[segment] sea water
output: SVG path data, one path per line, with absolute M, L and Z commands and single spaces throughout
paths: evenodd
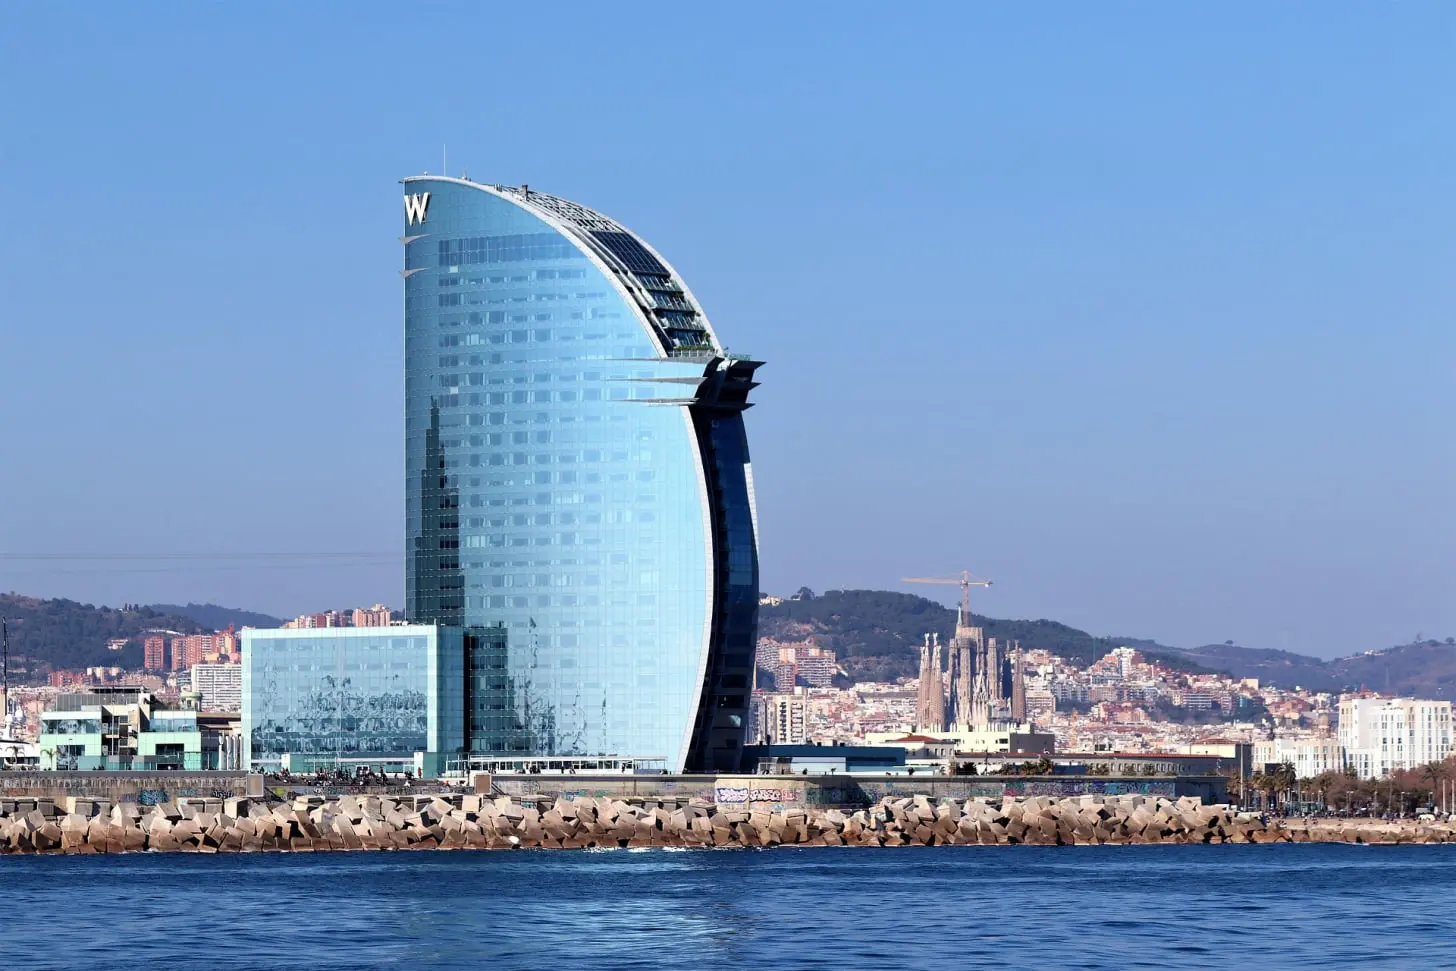
M 589 969 L 934 968 L 1456 968 L 1456 846 L 1381 847 L 1276 844 L 1237 846 L 783 848 L 765 851 L 562 851 L 0 857 L 0 968 L 332 969 L 579 968 Z

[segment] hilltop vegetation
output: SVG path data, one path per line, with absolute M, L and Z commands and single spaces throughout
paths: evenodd
M 62 599 L 48 600 L 13 594 L 0 594 L 0 618 L 7 620 L 12 674 L 28 678 L 43 676 L 51 670 L 76 670 L 94 666 L 114 666 L 137 669 L 143 665 L 142 635 L 151 629 L 188 633 L 246 626 L 277 627 L 282 621 L 265 614 L 207 604 L 141 606 L 125 610 Z M 129 641 L 120 651 L 109 650 L 108 641 L 123 639 Z
M 1448 637 L 1445 641 L 1427 640 L 1327 661 L 1283 651 L 1252 649 L 1226 645 L 1202 647 L 1187 653 L 1211 668 L 1227 671 L 1240 678 L 1258 678 L 1263 682 L 1288 687 L 1299 686 L 1309 690 L 1336 692 L 1346 690 L 1366 689 L 1386 693 L 1456 701 L 1456 643 Z
M 150 605 L 150 609 L 158 613 L 188 618 L 201 626 L 205 630 L 224 630 L 231 626 L 239 630 L 244 627 L 273 628 L 281 626 L 283 620 L 266 614 L 235 608 L 222 607 L 214 604 L 189 603 L 185 605 L 159 604 Z
M 1239 678 L 1257 678 L 1262 682 L 1292 687 L 1298 686 L 1315 691 L 1336 691 L 1344 685 L 1331 668 L 1332 663 L 1313 657 L 1280 650 L 1254 649 L 1228 644 L 1216 644 L 1193 649 L 1187 652 L 1212 669 L 1225 671 Z
M 0 614 L 7 622 L 13 674 L 40 675 L 51 669 L 78 669 L 90 666 L 116 666 L 140 669 L 143 660 L 140 636 L 146 629 L 159 628 L 189 633 L 202 629 L 194 620 L 144 607 L 126 611 L 63 599 L 47 600 L 11 594 L 0 594 Z M 128 638 L 127 646 L 117 652 L 107 649 L 108 640 Z

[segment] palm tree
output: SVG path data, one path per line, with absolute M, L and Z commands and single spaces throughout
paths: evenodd
M 1272 778 L 1267 772 L 1253 773 L 1249 780 L 1250 788 L 1259 795 L 1260 808 L 1267 808 L 1272 800 L 1274 791 Z
M 1440 801 L 1440 795 L 1443 791 L 1443 782 L 1448 776 L 1448 762 L 1431 762 L 1419 768 L 1419 774 L 1422 781 L 1428 783 L 1432 794 L 1430 802 L 1433 806 Z
M 1289 794 L 1297 784 L 1297 775 L 1292 763 L 1285 762 L 1279 766 L 1277 770 L 1270 775 L 1270 780 L 1276 799 L 1276 808 L 1282 798 L 1282 804 L 1287 808 Z

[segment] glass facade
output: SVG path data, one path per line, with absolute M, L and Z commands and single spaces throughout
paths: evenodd
M 41 713 L 40 764 L 43 769 L 136 771 L 149 770 L 219 769 L 217 736 L 205 739 L 195 712 L 163 709 L 153 696 L 136 688 L 111 688 L 106 703 L 77 710 L 69 708 Z M 75 693 L 63 699 L 73 704 L 79 699 L 96 699 L 104 689 L 93 689 L 94 693 Z
M 757 562 L 751 474 L 742 417 L 757 364 L 725 354 L 684 281 L 645 242 L 607 217 L 567 200 L 526 189 L 420 176 L 404 180 L 407 610 L 410 621 L 463 627 L 479 648 L 465 651 L 469 748 L 474 754 L 599 755 L 661 759 L 670 770 L 736 769 L 744 731 L 756 630 Z
M 46 713 L 42 715 L 42 732 L 49 735 L 101 735 L 101 720 L 99 710 L 94 713 Z
M 178 711 L 166 710 L 152 713 L 148 721 L 147 732 L 159 733 L 196 732 L 198 729 L 196 712 L 190 711 Z
M 439 699 L 445 696 L 451 657 L 457 670 L 461 667 L 461 632 L 428 625 L 381 628 L 342 628 L 307 630 L 244 630 L 243 635 L 243 709 L 244 763 L 250 765 L 278 764 L 287 754 L 294 769 L 344 759 L 410 760 L 416 752 L 438 752 L 448 736 L 460 736 L 457 703 L 453 732 L 448 709 L 442 721 Z

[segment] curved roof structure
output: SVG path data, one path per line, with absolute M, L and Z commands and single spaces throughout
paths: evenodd
M 403 179 L 404 184 L 416 181 L 445 181 L 484 190 L 523 207 L 559 230 L 609 270 L 653 329 L 657 340 L 669 356 L 720 356 L 724 353 L 703 310 L 679 274 L 645 240 L 608 216 L 569 200 L 521 186 L 495 185 L 437 176 L 420 176 Z

